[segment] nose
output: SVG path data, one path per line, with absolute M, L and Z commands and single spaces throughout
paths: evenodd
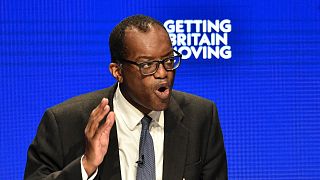
M 154 75 L 155 78 L 163 79 L 167 77 L 168 72 L 164 67 L 162 63 L 160 63 L 158 68 Z

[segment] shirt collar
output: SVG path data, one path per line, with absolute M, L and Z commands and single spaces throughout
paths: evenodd
M 114 108 L 117 108 L 119 112 L 115 115 L 117 116 L 121 116 L 121 120 L 123 118 L 126 125 L 131 131 L 135 129 L 135 128 L 140 122 L 144 115 L 144 114 L 126 100 L 121 91 L 119 87 L 119 82 L 114 96 Z M 163 128 L 164 126 L 164 111 L 151 111 L 148 115 L 152 118 L 152 122 L 150 123 L 154 123 L 159 126 Z

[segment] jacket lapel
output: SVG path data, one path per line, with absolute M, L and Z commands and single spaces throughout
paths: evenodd
M 177 179 L 183 179 L 184 167 L 186 158 L 186 154 L 188 141 L 188 130 L 181 122 L 184 115 L 182 111 L 176 101 L 171 97 L 169 108 L 165 112 L 164 117 L 165 121 L 164 140 L 164 149 L 163 172 L 163 179 L 168 179 L 172 180 Z
M 111 130 L 110 135 L 108 151 L 105 157 L 103 162 L 99 168 L 99 175 L 100 173 L 99 179 L 104 180 L 106 179 L 111 180 L 121 180 L 120 162 L 119 157 L 118 142 L 116 128 L 116 126 L 115 123 Z
M 102 163 L 99 168 L 99 179 L 104 180 L 106 179 L 111 180 L 121 180 L 120 161 L 119 155 L 118 140 L 117 135 L 116 124 L 114 124 L 111 130 L 109 138 L 109 144 L 107 154 L 106 154 Z M 116 83 L 111 89 L 106 96 L 108 98 L 111 111 L 113 111 L 113 98 L 115 91 L 117 87 Z

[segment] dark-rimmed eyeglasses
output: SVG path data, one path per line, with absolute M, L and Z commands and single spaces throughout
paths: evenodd
M 181 62 L 182 54 L 181 54 L 177 51 L 173 50 L 174 55 L 163 59 L 161 60 L 155 60 L 143 62 L 138 62 L 138 63 L 132 60 L 125 59 L 121 59 L 120 63 L 121 62 L 123 62 L 132 64 L 138 66 L 141 73 L 141 74 L 146 75 L 151 75 L 155 73 L 158 69 L 160 64 L 162 64 L 166 71 L 172 71 L 178 68 Z

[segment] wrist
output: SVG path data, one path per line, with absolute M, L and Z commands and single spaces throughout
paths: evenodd
M 82 160 L 83 166 L 89 178 L 94 172 L 95 172 L 98 167 L 99 166 L 96 166 L 88 161 L 88 157 L 87 159 L 86 155 L 84 155 Z

